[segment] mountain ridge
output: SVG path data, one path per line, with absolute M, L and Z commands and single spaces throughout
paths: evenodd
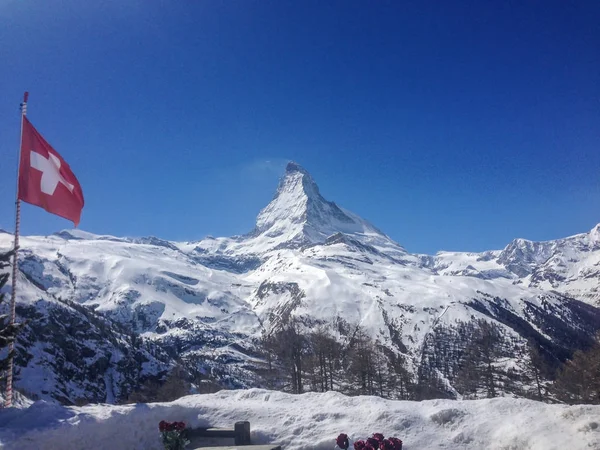
M 220 372 L 230 385 L 253 385 L 252 366 L 261 364 L 255 355 L 262 337 L 295 318 L 314 325 L 330 323 L 337 318 L 359 325 L 391 352 L 401 354 L 413 372 L 418 373 L 423 364 L 438 364 L 432 345 L 446 333 L 454 333 L 465 323 L 482 320 L 494 323 L 507 341 L 521 347 L 533 337 L 561 358 L 586 343 L 600 326 L 599 293 L 600 266 L 599 225 L 586 233 L 543 243 L 515 239 L 503 249 L 484 252 L 439 252 L 435 255 L 411 254 L 370 223 L 322 197 L 314 180 L 306 170 L 291 162 L 272 201 L 259 213 L 255 229 L 246 235 L 229 238 L 208 238 L 193 242 L 173 242 L 154 237 L 128 238 L 92 234 L 77 230 L 60 232 L 46 237 L 23 237 L 19 268 L 22 278 L 18 299 L 20 305 L 40 309 L 62 297 L 126 327 L 133 334 L 182 357 L 200 357 L 211 372 Z M 69 398 L 64 392 L 82 393 L 83 387 L 78 385 L 58 390 L 44 384 L 45 398 Z M 18 346 L 26 374 L 37 370 L 26 357 L 27 347 Z M 11 235 L 0 234 L 0 248 L 7 249 L 13 244 Z M 61 379 L 62 387 L 72 383 L 52 367 L 54 379 Z M 26 390 L 41 389 L 22 379 L 17 382 Z M 108 373 L 116 367 L 110 360 L 104 369 Z M 517 359 L 512 363 L 517 367 L 525 363 Z M 97 387 L 95 396 L 107 390 Z M 227 360 L 227 370 L 218 364 Z

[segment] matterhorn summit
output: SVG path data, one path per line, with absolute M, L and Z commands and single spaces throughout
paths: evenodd
M 308 244 L 323 244 L 327 238 L 337 233 L 352 235 L 358 239 L 365 240 L 390 240 L 386 236 L 369 223 L 354 214 L 323 198 L 315 181 L 305 169 L 295 162 L 291 162 L 287 165 L 285 174 L 281 180 L 274 198 L 259 214 L 256 221 L 256 229 L 254 233 L 273 239 L 273 245 L 300 246 Z
M 403 248 L 370 223 L 351 212 L 326 199 L 321 195 L 318 185 L 306 169 L 294 162 L 289 162 L 272 201 L 258 214 L 255 229 L 246 235 L 230 239 L 202 241 L 197 245 L 205 250 L 228 254 L 262 254 L 268 251 L 284 249 L 297 249 L 313 245 L 326 243 L 329 239 L 343 236 L 349 241 L 371 246 L 378 251 L 390 252 L 390 256 L 405 253 Z

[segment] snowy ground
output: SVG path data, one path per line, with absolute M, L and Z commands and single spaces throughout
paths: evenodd
M 334 448 L 334 439 L 341 432 L 345 432 L 355 439 L 366 437 L 374 432 L 401 438 L 405 443 L 405 450 L 426 449 L 520 450 L 524 449 L 555 450 L 600 449 L 600 406 L 573 406 L 549 405 L 528 400 L 501 398 L 486 400 L 464 401 L 437 400 L 421 402 L 391 401 L 375 397 L 349 397 L 336 393 L 293 395 L 263 390 L 254 389 L 242 391 L 222 391 L 216 394 L 188 396 L 171 403 L 142 404 L 121 406 L 103 405 L 68 407 L 42 402 L 20 409 L 0 410 L 0 446 L 6 449 L 33 450 L 72 449 L 149 450 L 161 448 L 157 426 L 160 420 L 183 421 L 192 426 L 230 426 L 237 420 L 250 420 L 253 443 L 278 442 L 287 450 L 329 450 Z

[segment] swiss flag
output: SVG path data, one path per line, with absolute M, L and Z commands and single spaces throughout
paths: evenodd
M 72 221 L 76 227 L 79 223 L 82 209 L 84 205 L 83 193 L 80 184 L 68 165 L 60 155 L 49 145 L 28 120 L 24 115 L 19 174 L 18 198 L 28 203 L 41 207 L 47 211 Z

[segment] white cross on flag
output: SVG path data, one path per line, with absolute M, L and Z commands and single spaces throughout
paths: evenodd
M 84 201 L 82 190 L 80 184 L 68 165 L 64 160 L 44 139 L 33 126 L 26 117 L 23 117 L 23 132 L 21 146 L 21 154 L 19 176 L 18 198 L 28 203 L 41 207 L 47 211 L 72 221 L 76 227 L 79 223 Z

